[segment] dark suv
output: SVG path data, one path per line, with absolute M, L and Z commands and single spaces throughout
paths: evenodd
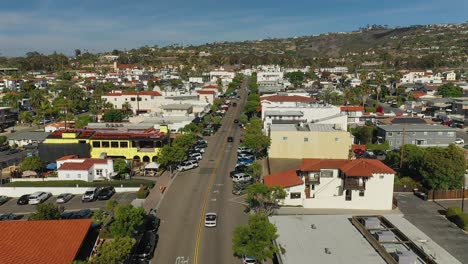
M 134 260 L 150 260 L 153 256 L 156 245 L 159 239 L 159 235 L 155 233 L 150 231 L 146 231 L 142 236 L 137 245 L 136 250 L 134 254 Z

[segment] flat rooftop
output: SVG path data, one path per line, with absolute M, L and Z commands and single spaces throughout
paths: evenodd
M 339 129 L 335 129 L 335 126 L 332 124 L 321 124 L 309 123 L 301 125 L 302 124 L 279 124 L 273 123 L 271 126 L 271 131 L 309 131 L 326 132 L 330 132 L 343 131 Z
M 350 263 L 371 264 L 386 263 L 383 259 L 350 221 L 352 215 L 276 215 L 269 218 L 271 223 L 277 225 L 279 237 L 276 241 L 286 251 L 279 255 L 280 263 L 286 264 L 307 263 L 311 262 L 325 264 L 346 264 Z M 410 239 L 430 255 L 435 257 L 436 263 L 449 263 L 454 264 L 461 263 L 426 235 L 399 214 L 384 215 L 393 225 L 399 229 Z M 325 248 L 328 248 L 330 254 L 325 253 Z M 315 230 L 310 226 L 315 225 Z

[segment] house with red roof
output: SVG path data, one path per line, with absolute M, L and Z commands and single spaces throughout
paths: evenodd
M 5 264 L 29 263 L 42 264 L 67 264 L 71 263 L 75 260 L 86 260 L 91 254 L 92 249 L 97 239 L 97 234 L 92 227 L 92 219 L 74 219 L 72 220 L 51 220 L 29 221 L 0 221 L 0 228 L 2 231 L 0 234 L 0 263 Z
M 97 180 L 103 180 L 110 179 L 111 176 L 114 176 L 113 161 L 112 159 L 86 158 L 79 158 L 75 155 L 68 155 L 61 158 L 57 159 L 57 164 L 58 180 L 81 180 L 91 182 Z
M 365 110 L 363 106 L 342 106 L 340 107 L 341 113 L 348 115 L 348 124 L 362 124 L 364 123 L 361 119 L 365 112 Z
M 305 208 L 328 209 L 384 210 L 392 210 L 393 188 L 395 171 L 387 166 L 379 160 L 371 159 L 303 159 L 303 163 L 295 170 L 291 170 L 275 173 L 264 177 L 264 184 L 271 186 L 282 186 L 288 194 L 281 204 L 288 206 L 302 206 Z

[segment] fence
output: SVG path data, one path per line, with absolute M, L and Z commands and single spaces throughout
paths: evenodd
M 428 200 L 432 200 L 457 199 L 462 199 L 463 197 L 467 198 L 468 200 L 468 189 L 465 189 L 464 192 L 464 197 L 463 195 L 463 190 L 447 190 L 429 191 L 428 194 Z

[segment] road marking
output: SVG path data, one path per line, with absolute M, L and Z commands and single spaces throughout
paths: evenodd
M 213 193 L 219 193 L 219 190 L 214 190 Z
M 236 203 L 247 206 L 248 204 L 244 202 L 237 201 L 237 199 L 244 198 L 242 197 L 246 196 L 245 194 L 243 195 L 229 199 L 228 201 L 235 203 Z
M 212 187 L 216 178 L 216 172 L 222 159 L 222 157 L 225 155 L 221 154 L 223 155 L 219 155 L 216 161 L 215 167 L 210 177 L 207 190 L 205 196 L 202 206 L 202 210 L 200 216 L 199 224 L 196 241 L 194 255 L 194 259 L 193 263 L 198 264 L 198 259 L 201 237 L 203 229 L 204 230 L 203 226 L 205 214 L 206 212 L 206 208 L 208 201 L 209 195 L 211 192 Z M 225 149 L 227 142 L 226 140 L 223 140 L 223 145 L 222 143 L 221 149 Z M 233 123 L 231 119 L 228 126 L 229 127 L 228 131 L 232 129 Z M 240 112 L 240 108 L 236 108 L 235 115 L 239 114 Z
M 188 264 L 189 262 L 189 258 L 188 256 L 186 260 L 184 256 L 178 256 L 175 261 L 175 264 Z
M 216 186 L 223 186 L 225 184 L 219 183 L 217 184 L 213 184 Z
M 212 199 L 210 200 L 214 202 L 218 200 L 216 198 L 212 198 Z

